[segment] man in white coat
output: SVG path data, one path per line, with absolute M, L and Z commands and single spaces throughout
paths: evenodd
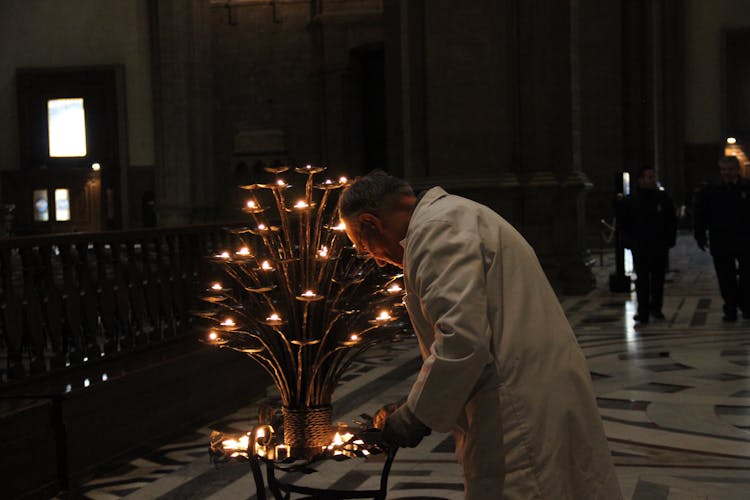
M 466 499 L 617 499 L 621 497 L 586 363 L 568 322 L 532 248 L 511 225 L 488 207 L 447 193 L 437 186 L 417 198 L 406 182 L 378 171 L 356 180 L 341 196 L 340 208 L 348 236 L 359 250 L 372 256 L 379 265 L 391 264 L 403 268 L 408 312 L 423 354 L 423 365 L 405 403 L 387 418 L 382 434 L 383 441 L 396 446 L 416 446 L 431 429 L 442 432 L 452 431 L 456 441 L 456 456 L 463 466 Z

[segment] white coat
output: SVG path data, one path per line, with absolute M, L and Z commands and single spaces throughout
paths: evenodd
M 463 466 L 466 499 L 620 499 L 621 495 L 597 406 L 588 367 L 570 326 L 532 248 L 509 223 L 487 207 L 433 187 L 417 204 L 403 241 L 406 305 L 423 354 L 424 363 L 406 402 L 417 417 L 429 427 L 440 432 L 453 431 L 457 446 L 456 455 Z

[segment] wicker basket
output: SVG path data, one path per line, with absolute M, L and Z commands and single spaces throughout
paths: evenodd
M 322 407 L 308 408 L 300 410 L 291 410 L 286 407 L 282 408 L 284 433 L 284 442 L 290 449 L 290 455 L 301 458 L 308 458 L 321 452 L 323 447 L 331 444 L 333 431 L 332 426 L 332 407 L 327 405 Z

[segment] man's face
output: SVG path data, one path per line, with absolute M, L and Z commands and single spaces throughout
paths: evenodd
M 655 170 L 651 169 L 645 169 L 638 180 L 640 189 L 657 189 L 657 180 Z
M 393 235 L 383 220 L 372 214 L 366 213 L 359 215 L 356 221 L 349 220 L 345 221 L 347 235 L 359 252 L 373 258 L 378 266 L 383 267 L 388 264 L 403 268 L 403 249 L 398 238 Z
M 729 161 L 720 161 L 719 164 L 720 175 L 723 181 L 729 183 L 733 183 L 737 181 L 739 176 L 739 168 L 737 163 Z

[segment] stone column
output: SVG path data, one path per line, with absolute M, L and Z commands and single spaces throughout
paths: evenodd
M 580 8 L 579 0 L 532 0 L 518 2 L 518 68 L 520 142 L 519 149 L 523 197 L 522 231 L 535 249 L 550 280 L 560 292 L 584 293 L 596 285 L 590 267 L 590 259 L 585 244 L 585 194 L 592 187 L 581 167 L 581 121 L 580 50 L 578 42 Z
M 467 3 L 444 0 L 384 0 L 388 76 L 389 157 L 416 188 L 440 184 L 452 193 L 463 195 L 490 206 L 516 226 L 535 249 L 553 285 L 561 292 L 585 292 L 595 285 L 584 243 L 584 199 L 590 184 L 580 168 L 580 107 L 576 41 L 578 0 L 475 0 Z
M 153 0 L 149 3 L 152 32 L 157 162 L 156 189 L 156 207 L 159 225 L 183 225 L 211 220 L 216 211 L 215 175 L 212 164 L 212 138 L 211 117 L 212 89 L 210 55 L 211 44 L 210 27 L 211 12 L 209 2 L 202 0 Z

